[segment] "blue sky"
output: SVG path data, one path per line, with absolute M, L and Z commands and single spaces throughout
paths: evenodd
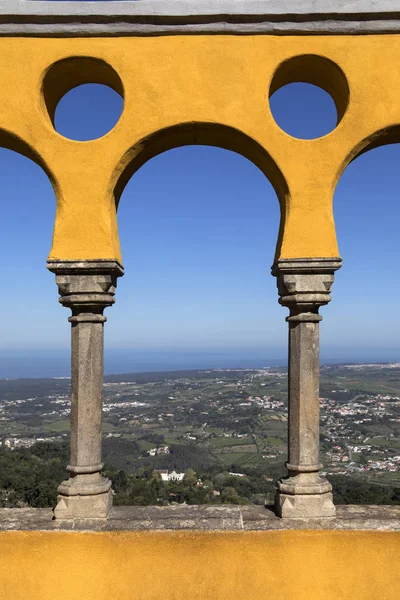
M 271 186 L 262 173 L 243 157 L 221 149 L 206 147 L 184 147 L 159 155 L 142 167 L 130 181 L 122 197 L 118 213 L 120 233 L 126 276 L 119 281 L 116 306 L 107 310 L 106 343 L 111 352 L 133 349 L 186 351 L 220 349 L 250 356 L 255 352 L 270 359 L 286 356 L 286 310 L 278 305 L 275 281 L 270 274 L 279 220 L 278 202 Z M 397 269 L 399 229 L 400 145 L 391 145 L 369 152 L 348 167 L 337 186 L 334 208 L 343 267 L 337 274 L 330 305 L 322 310 L 322 357 L 342 360 L 400 360 L 400 325 L 397 307 L 400 285 Z M 7 356 L 30 356 L 38 352 L 67 352 L 69 345 L 68 311 L 58 305 L 54 276 L 45 270 L 46 259 L 50 248 L 55 207 L 54 192 L 39 166 L 12 152 L 0 148 L 0 183 L 2 191 L 1 248 L 3 263 L 2 317 L 0 357 L 7 362 Z M 61 101 L 55 118 L 59 132 L 77 139 L 99 137 L 115 124 L 122 102 L 109 90 L 99 86 L 84 86 L 71 92 Z M 331 98 L 316 87 L 293 83 L 275 94 L 270 103 L 278 124 L 297 137 L 318 137 L 335 126 L 335 110 Z

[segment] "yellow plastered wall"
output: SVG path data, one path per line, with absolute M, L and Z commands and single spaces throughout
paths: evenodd
M 159 152 L 181 145 L 197 143 L 217 145 L 239 152 L 257 164 L 274 185 L 281 206 L 282 218 L 277 251 L 277 258 L 334 257 L 339 255 L 331 203 L 337 182 L 346 165 L 364 149 L 391 141 L 400 141 L 400 35 L 336 36 L 198 36 L 51 39 L 0 38 L 0 82 L 2 93 L 0 108 L 0 144 L 28 155 L 45 169 L 52 181 L 57 199 L 57 210 L 51 259 L 71 260 L 104 258 L 121 260 L 117 226 L 116 205 L 125 184 L 136 169 Z M 68 88 L 86 82 L 106 83 L 124 95 L 124 110 L 116 126 L 103 138 L 89 142 L 71 141 L 55 132 L 52 122 L 54 107 Z M 274 121 L 269 108 L 269 92 L 293 79 L 318 83 L 332 94 L 342 117 L 334 132 L 315 140 L 298 140 L 284 133 Z M 292 66 L 285 71 L 286 60 Z
M 0 532 L 1 559 L 0 564 L 0 595 L 8 600 L 110 600 L 249 600 L 398 600 L 400 591 L 398 564 L 400 534 L 388 532 L 314 531 L 218 532 L 122 532 L 110 533 L 46 532 Z

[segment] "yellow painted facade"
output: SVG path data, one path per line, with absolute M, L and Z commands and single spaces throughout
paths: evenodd
M 110 600 L 241 600 L 398 600 L 400 587 L 398 569 L 399 535 L 391 532 L 313 531 L 214 532 L 115 532 L 111 533 L 77 532 L 10 532 L 0 532 L 2 556 L 0 563 L 0 596 L 9 600 Z
M 117 205 L 125 184 L 138 168 L 159 153 L 186 144 L 214 145 L 241 153 L 260 168 L 275 188 L 282 214 L 276 258 L 339 257 L 332 206 L 335 187 L 346 166 L 363 151 L 381 144 L 400 141 L 400 35 L 328 36 L 178 35 L 163 37 L 71 38 L 0 38 L 0 145 L 29 156 L 47 172 L 55 191 L 57 206 L 51 260 L 112 259 L 122 262 L 117 225 Z M 351 531 L 285 531 L 235 532 L 173 531 L 131 532 L 0 531 L 0 597 L 9 600 L 227 600 L 397 600 L 399 596 L 399 533 Z M 54 111 L 60 98 L 75 85 L 92 82 L 108 84 L 124 97 L 124 110 L 116 126 L 105 137 L 87 142 L 70 141 L 55 131 L 53 124 Z M 332 95 L 339 115 L 337 129 L 316 140 L 297 140 L 278 128 L 269 109 L 269 94 L 292 80 L 318 84 Z
M 330 36 L 255 36 L 214 35 L 176 36 L 167 37 L 72 38 L 0 38 L 0 79 L 2 94 L 0 105 L 0 144 L 29 156 L 44 168 L 52 182 L 57 198 L 56 221 L 50 259 L 122 259 L 119 244 L 116 209 L 119 197 L 130 176 L 145 162 L 160 152 L 186 144 L 210 144 L 237 151 L 258 165 L 274 186 L 281 206 L 282 219 L 276 258 L 333 257 L 339 256 L 331 203 L 337 182 L 348 163 L 365 149 L 400 140 L 400 35 Z M 114 129 L 98 140 L 82 142 L 68 140 L 54 130 L 52 119 L 57 102 L 71 87 L 88 82 L 106 83 L 124 96 L 124 110 Z M 330 92 L 337 106 L 339 122 L 335 130 L 323 137 L 313 140 L 296 139 L 283 132 L 275 122 L 269 108 L 269 94 L 286 83 L 299 80 L 317 84 Z

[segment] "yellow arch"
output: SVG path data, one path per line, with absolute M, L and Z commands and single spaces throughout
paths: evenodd
M 0 38 L 0 72 L 5 83 L 0 108 L 0 126 L 28 141 L 56 177 L 57 213 L 53 246 L 49 259 L 61 260 L 121 259 L 118 236 L 116 202 L 127 180 L 140 165 L 161 151 L 184 144 L 203 143 L 238 151 L 262 169 L 276 190 L 281 206 L 281 226 L 277 249 L 280 258 L 337 257 L 338 253 L 332 205 L 334 191 L 344 167 L 360 153 L 379 144 L 397 140 L 397 125 L 400 121 L 400 72 L 397 58 L 400 54 L 400 35 L 340 36 L 269 36 L 201 35 L 189 36 L 51 39 Z M 51 119 L 57 99 L 68 87 L 95 80 L 106 83 L 124 95 L 124 110 L 114 129 L 100 139 L 84 142 L 71 141 L 55 132 Z M 339 123 L 331 133 L 313 140 L 292 138 L 279 128 L 270 111 L 268 96 L 278 87 L 291 81 L 307 81 L 319 85 L 331 93 L 338 109 Z M 72 68 L 78 60 L 79 69 Z
M 217 147 L 235 152 L 247 159 L 260 169 L 270 182 L 274 189 L 279 200 L 281 217 L 276 250 L 276 256 L 279 252 L 285 224 L 285 209 L 289 195 L 289 189 L 285 178 L 269 153 L 258 142 L 239 130 L 232 127 L 216 123 L 198 122 L 190 122 L 168 127 L 155 132 L 140 141 L 127 151 L 121 159 L 113 175 L 113 186 L 116 208 L 124 189 L 130 179 L 139 168 L 156 156 L 171 149 L 191 145 L 203 145 Z

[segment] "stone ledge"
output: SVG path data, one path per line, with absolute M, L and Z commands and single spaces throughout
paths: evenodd
M 200 0 L 196 2 L 184 0 L 143 0 L 121 1 L 76 1 L 0 0 L 0 36 L 59 36 L 63 37 L 201 34 L 256 34 L 293 35 L 343 34 L 358 35 L 380 33 L 395 33 L 400 31 L 400 13 L 398 0 L 329 0 L 299 0 L 295 2 L 291 0 Z
M 383 14 L 390 15 L 399 13 L 399 7 L 398 0 L 338 0 L 299 0 L 295 2 L 291 0 L 198 0 L 192 3 L 185 0 L 153 0 L 87 1 L 64 0 L 56 2 L 52 0 L 0 0 L 0 14 L 8 14 L 24 16 L 65 16 L 74 15 L 82 17 L 91 16 L 171 16 L 178 17 L 203 15 L 271 15 L 275 16 L 286 15 L 301 17 L 307 17 L 311 15 L 340 16 L 371 15 L 375 17 Z
M 42 509 L 27 508 L 17 509 L 0 509 L 0 531 L 28 531 L 32 530 L 47 531 L 120 531 L 166 530 L 229 531 L 280 530 L 335 530 L 400 531 L 400 506 L 366 506 L 357 505 L 337 506 L 337 519 L 314 520 L 310 519 L 298 520 L 291 519 L 281 520 L 268 508 L 253 506 L 199 506 L 175 505 L 166 507 L 113 507 L 109 519 L 62 521 L 53 519 L 53 510 L 48 508 Z

